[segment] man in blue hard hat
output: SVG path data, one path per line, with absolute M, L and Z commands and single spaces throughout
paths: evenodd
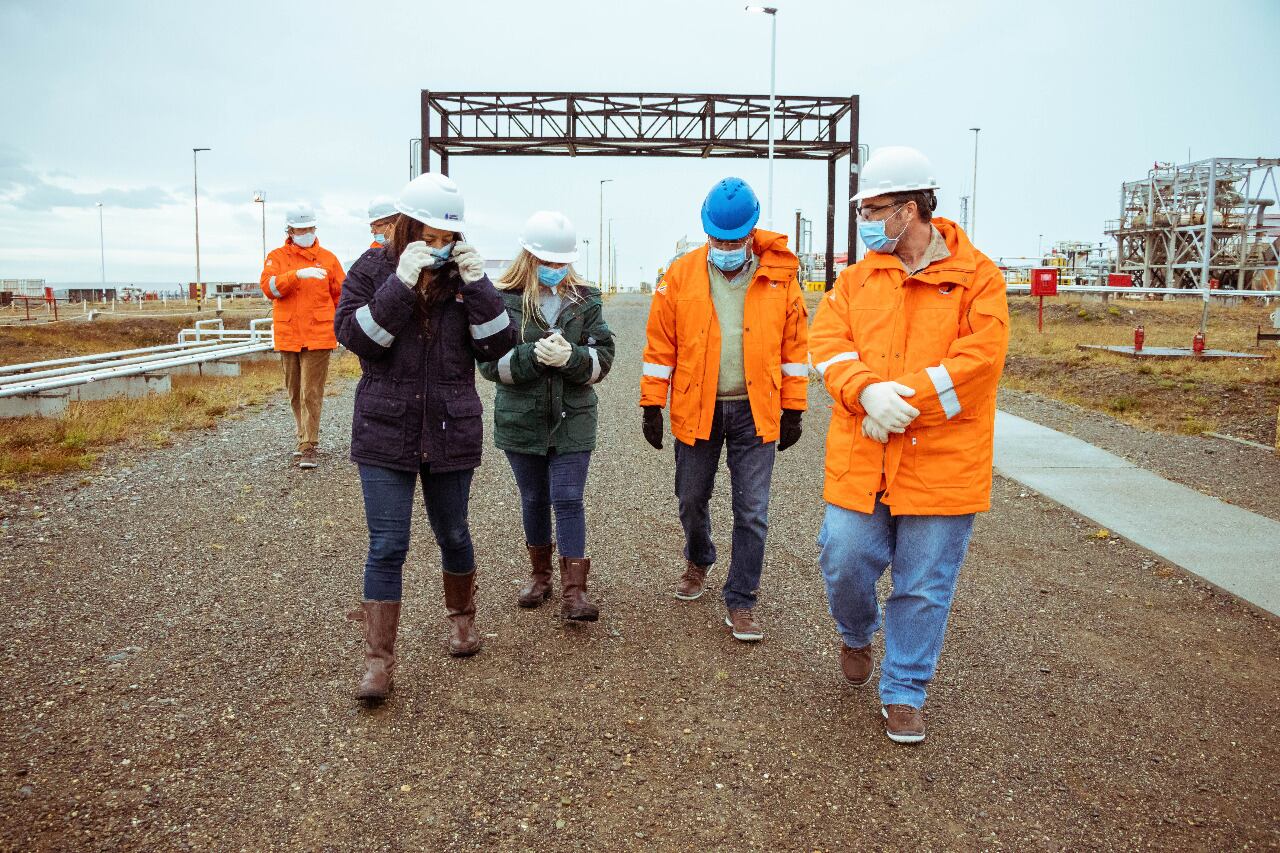
M 674 261 L 654 295 L 648 320 L 641 389 L 644 437 L 656 449 L 662 449 L 663 409 L 670 402 L 670 428 L 675 441 L 676 467 L 675 488 L 685 540 L 685 570 L 675 587 L 678 600 L 696 600 L 704 593 L 706 578 L 717 559 L 710 529 L 709 504 L 721 455 L 727 447 L 734 524 L 731 559 L 723 588 L 727 625 L 739 641 L 752 642 L 763 639 L 763 631 L 754 611 L 763 565 L 769 495 L 775 455 L 799 441 L 807 396 L 807 313 L 798 280 L 798 259 L 787 247 L 786 235 L 757 229 L 760 205 L 750 186 L 738 178 L 725 178 L 712 187 L 701 209 L 708 244 Z

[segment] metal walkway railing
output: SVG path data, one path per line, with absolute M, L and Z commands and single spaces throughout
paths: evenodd
M 181 330 L 178 344 L 111 352 L 0 367 L 0 398 L 41 393 L 102 380 L 162 372 L 183 366 L 239 357 L 273 350 L 271 319 L 252 320 L 248 330 L 225 330 L 221 319 L 197 321 L 195 328 Z

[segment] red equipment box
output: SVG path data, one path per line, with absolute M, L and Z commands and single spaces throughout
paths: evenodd
M 1058 270 L 1053 268 L 1032 269 L 1030 296 L 1056 296 L 1058 292 Z

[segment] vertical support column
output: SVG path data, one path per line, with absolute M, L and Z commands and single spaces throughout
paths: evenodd
M 850 99 L 849 128 L 849 151 L 850 163 L 848 203 L 846 209 L 848 217 L 847 230 L 848 251 L 847 262 L 850 267 L 856 262 L 857 240 L 856 218 L 852 208 L 854 196 L 858 193 L 860 177 L 860 165 L 858 157 L 859 147 L 859 96 L 853 95 Z
M 1206 332 L 1210 301 L 1209 288 L 1209 274 L 1213 249 L 1213 239 L 1214 217 L 1216 202 L 1217 159 L 1210 159 L 1209 174 L 1209 183 L 1206 200 L 1205 219 L 1205 232 L 1200 279 L 1203 303 L 1200 327 L 1200 332 L 1203 336 Z
M 420 107 L 421 111 L 420 122 L 420 130 L 421 140 L 419 153 L 420 157 L 420 173 L 430 172 L 430 147 L 431 143 L 429 109 L 429 90 L 423 89 L 420 93 Z
M 836 175 L 837 163 L 836 158 L 832 157 L 827 161 L 827 200 L 826 223 L 826 257 L 825 290 L 830 291 L 834 284 L 835 276 L 834 272 L 835 222 Z

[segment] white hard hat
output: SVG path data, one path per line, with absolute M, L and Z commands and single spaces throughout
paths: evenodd
M 367 214 L 368 222 L 371 224 L 378 221 L 396 216 L 398 212 L 395 204 L 395 200 L 387 196 L 381 196 L 371 201 L 368 207 Z
M 290 228 L 313 228 L 317 226 L 317 220 L 315 215 L 311 208 L 305 206 L 301 206 L 289 210 L 286 214 L 286 225 Z
M 447 176 L 437 173 L 423 173 L 405 185 L 395 203 L 396 210 L 430 227 L 457 232 L 465 226 L 463 198 L 456 184 Z
M 571 221 L 561 213 L 550 211 L 537 211 L 525 223 L 519 241 L 521 246 L 537 258 L 550 263 L 568 263 L 578 260 L 576 231 Z
M 886 146 L 875 150 L 862 168 L 859 178 L 859 191 L 853 198 L 854 202 L 890 193 L 937 189 L 938 185 L 932 165 L 926 157 L 916 149 L 905 146 Z

